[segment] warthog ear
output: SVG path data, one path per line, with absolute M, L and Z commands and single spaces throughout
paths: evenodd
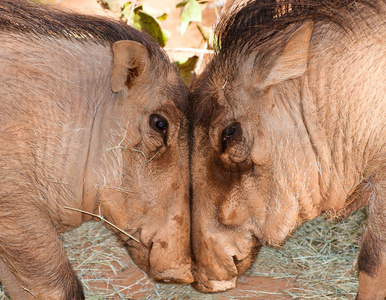
M 149 71 L 149 67 L 150 61 L 148 51 L 145 46 L 137 42 L 125 40 L 121 40 L 123 41 L 118 41 L 113 44 L 113 67 L 111 81 L 111 88 L 113 92 L 117 92 L 122 91 L 125 87 L 130 88 L 133 82 L 147 75 Z
M 286 80 L 300 77 L 305 71 L 307 67 L 307 62 L 309 46 L 312 32 L 315 24 L 311 21 L 307 21 L 299 28 L 295 31 L 289 39 L 282 52 L 274 63 L 272 68 L 263 82 L 263 87 L 266 87 L 274 85 Z

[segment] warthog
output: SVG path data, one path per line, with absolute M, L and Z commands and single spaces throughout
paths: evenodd
M 91 216 L 64 208 L 69 207 L 100 215 L 136 238 L 138 242 L 118 232 L 135 263 L 150 274 L 154 279 L 182 283 L 192 283 L 190 249 L 189 181 L 186 107 L 188 90 L 163 51 L 153 40 L 136 30 L 116 21 L 61 12 L 21 1 L 0 0 L 0 262 L 0 280 L 5 286 L 13 299 L 84 299 L 82 287 L 66 256 L 57 233 L 79 226 L 82 221 L 90 220 Z
M 386 161 L 385 153 L 386 123 L 385 97 L 386 87 L 386 37 L 385 14 L 386 6 L 384 1 L 318 1 L 272 1 L 253 1 L 232 9 L 220 23 L 217 29 L 219 49 L 199 78 L 192 84 L 191 95 L 193 136 L 192 169 L 193 194 L 192 213 L 192 247 L 195 260 L 196 288 L 206 292 L 221 291 L 236 287 L 236 278 L 251 265 L 260 244 L 278 245 L 300 224 L 325 212 L 335 217 L 344 215 L 369 203 L 369 217 L 358 260 L 359 274 L 359 288 L 358 299 L 383 299 L 386 295 Z

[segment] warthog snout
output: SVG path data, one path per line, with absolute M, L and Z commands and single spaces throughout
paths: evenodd
M 131 240 L 126 241 L 126 246 L 134 262 L 148 273 L 154 280 L 169 283 L 188 284 L 194 281 L 191 271 L 191 260 L 188 247 L 186 247 L 187 243 L 176 243 L 177 240 L 183 242 L 180 237 L 173 236 L 173 234 L 167 230 L 162 230 L 151 237 L 148 236 L 149 232 L 145 229 L 141 231 L 139 242 Z
M 222 292 L 236 287 L 237 278 L 252 264 L 260 246 L 257 240 L 250 234 L 246 234 L 236 231 L 226 231 L 224 234 L 219 232 L 215 234 L 211 233 L 210 237 L 202 231 L 200 234 L 202 243 L 199 243 L 193 247 L 193 252 L 195 259 L 195 263 L 193 272 L 195 280 L 193 286 L 201 292 Z M 196 236 L 192 236 L 198 240 Z

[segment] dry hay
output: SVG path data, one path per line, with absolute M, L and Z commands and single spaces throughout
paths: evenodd
M 125 249 L 121 246 L 113 233 L 103 226 L 102 222 L 87 222 L 75 230 L 62 234 L 63 244 L 74 267 L 84 285 L 87 299 L 127 299 L 131 298 L 142 299 L 270 299 L 350 299 L 354 298 L 357 288 L 356 258 L 358 253 L 360 236 L 364 231 L 366 216 L 365 210 L 361 210 L 340 222 L 328 222 L 321 217 L 307 223 L 297 230 L 292 237 L 288 238 L 283 246 L 278 249 L 263 246 L 254 264 L 240 280 L 239 287 L 235 290 L 218 294 L 201 294 L 189 286 L 182 286 L 167 284 L 155 283 L 133 264 Z M 282 288 L 272 292 L 260 291 L 259 286 L 246 288 L 240 284 L 246 279 L 260 276 L 276 279 L 287 280 L 291 288 Z M 8 299 L 0 286 L 0 300 Z
M 5 292 L 4 287 L 0 282 L 0 300 L 5 300 L 10 299 L 6 296 Z
M 246 273 L 250 276 L 267 276 L 275 278 L 287 278 L 297 287 L 290 291 L 283 291 L 283 295 L 287 294 L 293 299 L 354 299 L 358 286 L 357 267 L 356 263 L 359 250 L 360 238 L 364 231 L 367 217 L 366 210 L 362 209 L 356 212 L 349 217 L 338 222 L 328 222 L 323 217 L 319 217 L 305 224 L 295 232 L 293 237 L 287 239 L 282 248 L 278 249 L 263 247 L 260 252 L 254 264 Z

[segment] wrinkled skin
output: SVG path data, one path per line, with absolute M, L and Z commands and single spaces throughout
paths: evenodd
M 100 154 L 108 161 L 102 184 L 98 191 L 101 211 L 119 227 L 139 238 L 141 243 L 125 238 L 127 247 L 135 263 L 148 272 L 154 279 L 169 282 L 188 283 L 192 281 L 190 269 L 189 234 L 190 226 L 188 188 L 188 164 L 187 123 L 185 117 L 175 104 L 180 100 L 172 97 L 185 97 L 185 87 L 171 67 L 163 79 L 151 77 L 150 71 L 145 69 L 137 80 L 144 80 L 143 84 L 133 85 L 125 96 L 126 82 L 123 88 L 121 101 L 130 101 L 130 97 L 140 100 L 134 110 L 129 111 L 127 115 L 121 111 L 122 118 L 120 124 L 122 132 L 117 134 L 115 141 Z M 133 47 L 122 42 L 123 48 L 115 47 L 119 42 L 114 45 L 114 55 L 120 51 L 132 51 Z M 132 60 L 141 60 L 145 52 L 141 46 L 134 55 L 140 55 Z M 166 128 L 157 128 L 159 122 L 166 122 Z M 120 175 L 112 165 L 121 165 Z M 101 124 L 101 128 L 114 128 L 113 124 L 108 125 Z M 113 90 L 121 87 L 114 87 L 114 69 L 112 82 Z M 115 59 L 114 64 L 120 64 Z M 119 115 L 116 111 L 112 115 Z M 117 123 L 117 118 L 112 122 Z M 118 105 L 117 110 L 122 109 Z M 108 182 L 108 178 L 114 182 Z
M 191 98 L 194 114 L 193 124 L 192 171 L 193 196 L 192 203 L 192 246 L 195 263 L 194 272 L 196 288 L 204 292 L 220 292 L 235 287 L 238 276 L 250 266 L 260 244 L 278 245 L 300 224 L 325 212 L 342 215 L 369 203 L 369 218 L 359 257 L 359 288 L 358 299 L 383 299 L 386 295 L 386 189 L 385 126 L 386 122 L 385 93 L 385 27 L 372 36 L 365 34 L 356 27 L 357 39 L 348 39 L 345 32 L 333 25 L 304 21 L 300 24 L 289 26 L 271 40 L 257 47 L 251 52 L 228 56 L 220 54 L 214 57 L 200 77 L 192 85 Z
M 142 43 L 126 40 L 113 43 L 62 38 L 59 33 L 53 37 L 9 30 L 0 32 L 0 100 L 0 278 L 13 299 L 84 299 L 82 287 L 66 256 L 57 234 L 91 219 L 89 215 L 67 209 L 69 207 L 100 215 L 136 238 L 138 242 L 117 231 L 124 242 L 135 263 L 156 280 L 186 284 L 192 282 L 190 250 L 190 222 L 188 190 L 189 184 L 187 130 L 187 123 L 183 107 L 187 97 L 187 89 L 164 54 L 152 54 Z

